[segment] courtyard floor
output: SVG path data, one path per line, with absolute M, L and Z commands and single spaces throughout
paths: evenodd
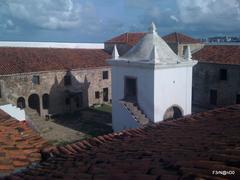
M 47 120 L 43 118 L 34 116 L 34 112 L 28 112 L 29 117 L 30 121 L 34 127 L 40 134 L 44 139 L 48 140 L 51 144 L 58 145 L 62 145 L 73 142 L 89 138 L 96 136 L 107 134 L 112 132 L 112 127 L 111 106 L 105 105 L 97 108 L 91 108 L 83 110 L 70 114 L 59 115 L 51 119 Z

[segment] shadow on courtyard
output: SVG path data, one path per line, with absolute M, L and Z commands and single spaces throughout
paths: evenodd
M 112 132 L 112 123 L 111 106 L 101 106 L 101 108 L 88 108 L 89 102 L 89 88 L 91 83 L 88 79 L 86 75 L 82 74 L 81 80 L 77 80 L 76 75 L 73 75 L 71 71 L 66 71 L 63 77 L 59 78 L 59 76 L 55 75 L 54 83 L 51 87 L 49 94 L 45 93 L 42 97 L 36 94 L 36 98 L 32 101 L 33 106 L 29 110 L 28 115 L 34 128 L 40 133 L 43 138 L 47 140 L 52 144 L 58 145 L 77 141 L 96 136 L 107 134 Z M 42 109 L 40 103 L 40 98 L 42 98 Z M 38 116 L 41 111 L 42 116 Z M 45 113 L 47 116 L 43 117 Z
M 51 105 L 49 109 L 49 113 L 53 115 L 52 118 L 52 122 L 73 130 L 77 131 L 86 135 L 86 137 L 90 137 L 102 135 L 112 132 L 112 119 L 111 112 L 107 112 L 101 111 L 96 109 L 88 108 L 89 100 L 88 98 L 89 94 L 89 89 L 90 83 L 85 74 L 82 83 L 71 73 L 71 71 L 67 71 L 63 79 L 58 83 L 56 78 L 55 83 L 52 87 L 50 94 L 50 103 Z M 66 112 L 58 115 L 53 112 L 62 112 Z M 65 136 L 68 136 L 67 132 Z
M 64 114 L 62 115 L 56 115 L 56 116 L 52 118 L 53 122 L 65 127 L 67 127 L 85 134 L 89 137 L 92 137 L 107 134 L 112 132 L 112 117 L 110 112 L 104 112 L 99 110 L 88 108 L 77 112 Z

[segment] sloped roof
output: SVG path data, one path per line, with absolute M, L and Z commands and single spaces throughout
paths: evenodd
M 143 38 L 131 49 L 125 54 L 120 58 L 126 59 L 130 61 L 146 61 L 146 60 L 150 61 L 155 59 L 156 60 L 163 63 L 177 63 L 178 57 L 167 44 L 158 34 L 156 28 L 155 24 L 152 24 L 149 29 L 149 32 L 145 34 Z
M 137 44 L 140 40 L 146 33 L 147 32 L 128 32 L 123 34 L 122 34 L 118 36 L 114 37 L 111 39 L 105 42 L 105 43 L 109 43 L 113 44 L 122 43 L 127 44 L 131 46 L 133 46 Z M 184 34 L 176 32 L 172 33 L 162 37 L 167 43 L 173 43 L 188 44 L 201 43 L 200 41 Z
M 49 48 L 8 48 L 0 47 L 0 75 L 33 72 L 44 71 L 59 70 L 89 68 L 95 67 L 108 66 L 106 60 L 111 56 L 102 49 L 71 49 Z
M 225 64 L 240 65 L 240 46 L 238 45 L 207 45 L 205 47 L 193 54 L 193 59 L 195 59 L 199 61 L 200 62 L 212 63 L 219 64 Z
M 162 37 L 166 42 L 171 43 L 187 44 L 201 43 L 200 41 L 184 34 L 176 32 L 172 33 Z
M 49 145 L 44 140 L 24 122 L 20 122 L 16 120 L 1 110 L 0 111 L 0 177 L 9 173 L 15 172 L 18 170 L 41 160 L 40 150 Z
M 72 43 L 54 42 L 31 42 L 13 41 L 0 41 L 0 47 L 13 47 L 38 48 L 60 48 L 77 49 L 104 49 L 104 44 L 102 43 Z
M 79 142 L 65 146 L 55 148 L 50 151 L 54 156 L 38 166 L 20 174 L 16 174 L 12 177 L 35 179 L 42 178 L 55 179 L 59 178 L 78 179 L 175 179 L 184 178 L 189 179 L 202 178 L 211 179 L 224 177 L 220 174 L 214 176 L 211 171 L 216 170 L 236 171 L 234 176 L 227 175 L 223 178 L 236 178 L 240 176 L 239 165 L 240 159 L 239 155 L 240 149 L 240 138 L 239 134 L 240 130 L 240 105 L 236 105 L 225 108 L 222 108 L 185 117 L 175 120 L 163 122 L 143 129 L 131 129 L 120 132 L 102 136 L 85 141 Z M 45 153 L 49 153 L 48 149 Z
M 147 33 L 141 32 L 128 32 L 123 34 L 122 34 L 118 36 L 114 37 L 111 39 L 105 42 L 105 43 L 109 43 L 113 44 L 122 43 L 127 44 L 131 46 L 133 46 Z

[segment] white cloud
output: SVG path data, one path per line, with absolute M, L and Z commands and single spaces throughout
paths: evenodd
M 240 1 L 238 0 L 193 0 L 195 1 L 189 0 L 177 0 L 178 5 L 180 14 L 180 18 L 182 22 L 187 24 L 210 23 L 221 25 L 228 25 L 232 23 L 240 18 L 239 7 L 240 9 Z
M 0 9 L 0 16 L 3 15 L 8 16 L 11 20 L 14 19 L 18 21 L 32 25 L 37 27 L 49 29 L 66 29 L 78 26 L 81 23 L 82 7 L 80 4 L 72 0 L 27 0 L 21 1 L 23 0 L 9 0 L 5 2 L 1 2 Z
M 179 20 L 176 16 L 172 15 L 171 14 L 170 18 L 175 21 L 178 22 L 179 22 Z

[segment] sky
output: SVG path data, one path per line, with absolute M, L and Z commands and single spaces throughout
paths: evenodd
M 158 29 L 159 35 L 165 35 L 172 32 L 181 32 L 198 38 L 203 37 L 222 35 L 240 35 L 240 0 L 0 0 L 0 41 L 40 41 L 63 42 L 104 42 L 112 37 L 125 32 L 143 32 L 147 30 L 151 22 L 155 23 Z

